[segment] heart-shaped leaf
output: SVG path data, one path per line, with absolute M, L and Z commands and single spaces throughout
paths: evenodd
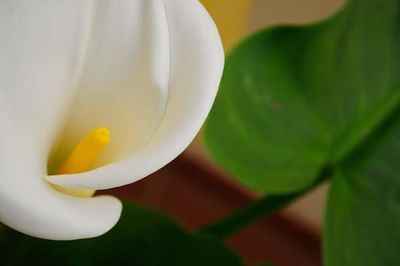
M 251 187 L 273 193 L 286 193 L 300 190 L 310 185 L 324 168 L 337 166 L 378 127 L 400 102 L 400 91 L 394 87 L 400 80 L 400 58 L 398 46 L 400 33 L 399 20 L 399 0 L 353 0 L 335 17 L 314 26 L 292 27 L 281 27 L 259 33 L 239 45 L 228 58 L 220 91 L 206 127 L 206 141 L 210 150 L 216 161 L 234 176 Z

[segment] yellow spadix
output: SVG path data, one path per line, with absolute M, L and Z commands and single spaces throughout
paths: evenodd
M 77 145 L 73 150 L 69 157 L 66 160 L 59 168 L 57 172 L 59 174 L 74 174 L 89 171 L 95 161 L 110 141 L 110 132 L 108 128 L 100 128 L 96 128 L 88 133 Z M 72 189 L 64 187 L 57 185 L 52 185 L 55 189 L 66 194 L 72 195 L 78 197 L 90 197 L 94 195 L 95 190 L 85 189 Z

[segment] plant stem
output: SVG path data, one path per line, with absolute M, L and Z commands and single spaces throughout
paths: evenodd
M 227 216 L 220 220 L 201 229 L 199 233 L 210 235 L 221 238 L 225 238 L 243 229 L 249 225 L 259 221 L 266 216 L 270 215 L 283 208 L 294 200 L 317 186 L 332 175 L 332 171 L 328 169 L 324 169 L 321 173 L 317 181 L 307 188 L 303 190 L 294 193 L 282 195 L 267 195 L 253 202 L 236 212 Z
M 207 226 L 200 231 L 200 233 L 211 235 L 218 237 L 224 238 L 240 230 L 248 225 L 252 224 L 282 208 L 302 194 L 296 193 L 294 194 L 285 195 L 279 196 L 266 196 L 252 203 L 240 210 L 228 216 L 217 222 Z

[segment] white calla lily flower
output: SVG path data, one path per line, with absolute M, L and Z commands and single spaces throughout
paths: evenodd
M 103 234 L 113 227 L 119 219 L 122 207 L 119 200 L 110 196 L 98 196 L 86 198 L 75 197 L 57 191 L 53 186 L 61 186 L 69 188 L 105 189 L 132 183 L 154 172 L 172 160 L 187 147 L 201 127 L 213 103 L 221 77 L 224 57 L 221 42 L 215 25 L 203 6 L 196 0 L 16 0 L 2 0 L 0 4 L 0 167 L 0 221 L 21 232 L 45 239 L 68 240 L 94 237 Z M 47 163 L 64 157 L 87 132 L 99 126 L 105 126 L 110 130 L 112 138 L 106 150 L 102 153 L 93 170 L 77 174 L 49 175 Z

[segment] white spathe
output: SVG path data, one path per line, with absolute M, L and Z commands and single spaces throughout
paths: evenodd
M 104 189 L 131 183 L 146 176 L 167 164 L 186 148 L 195 136 L 206 118 L 215 97 L 222 73 L 224 56 L 220 39 L 214 23 L 198 0 L 17 0 L 2 0 L 0 7 L 0 221 L 15 229 L 36 237 L 58 240 L 68 240 L 94 237 L 103 234 L 113 227 L 119 219 L 122 207 L 120 201 L 114 197 L 100 196 L 89 198 L 78 198 L 57 192 L 50 186 L 48 182 L 72 188 Z M 65 156 L 87 132 L 98 126 L 107 126 L 111 132 L 111 143 L 101 158 L 97 169 L 82 174 L 47 176 L 47 161 Z M 49 155 L 53 149 L 54 155 Z

